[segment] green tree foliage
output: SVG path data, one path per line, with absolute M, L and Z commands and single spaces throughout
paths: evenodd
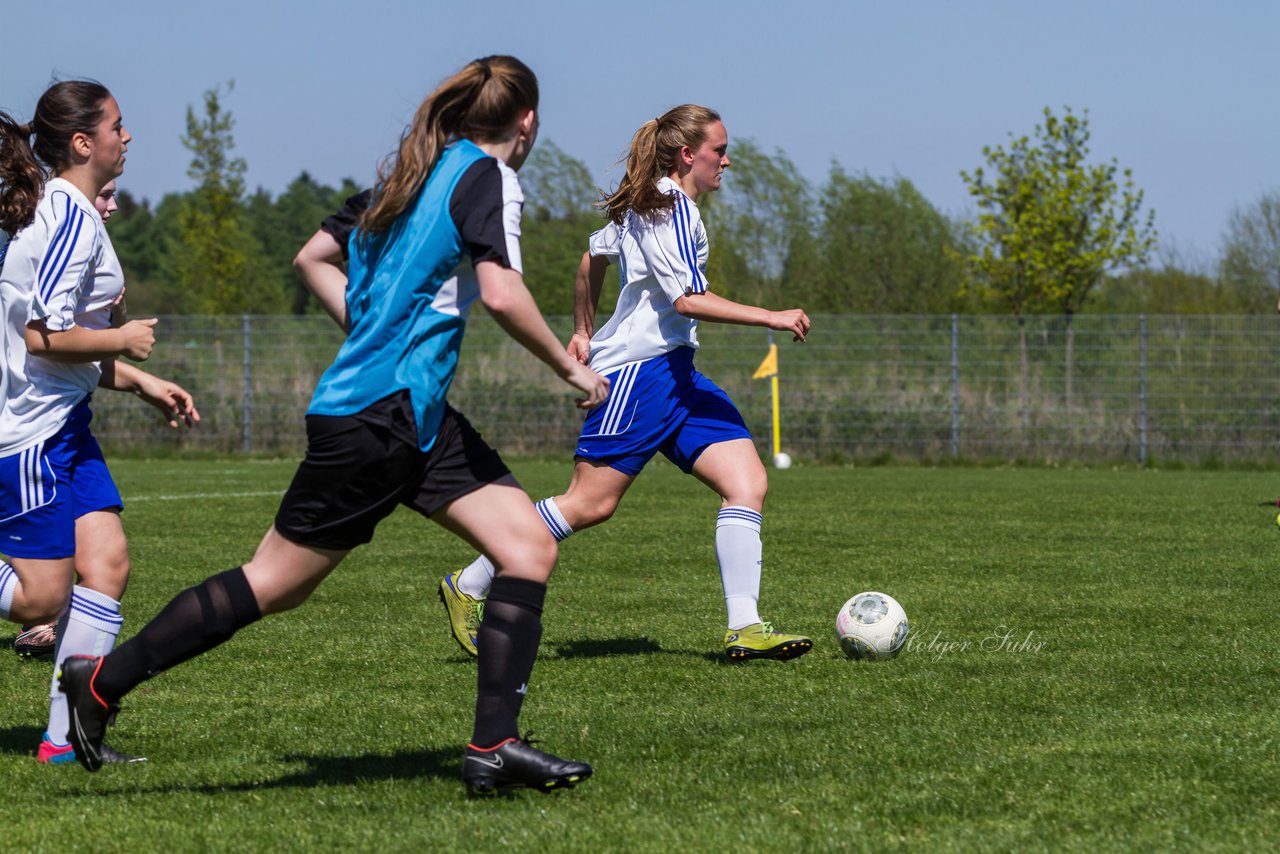
M 1220 276 L 1224 286 L 1238 297 L 1244 311 L 1251 312 L 1262 310 L 1270 311 L 1280 297 L 1280 189 L 1264 193 L 1248 207 L 1236 209 L 1230 218 L 1224 242 L 1220 271 Z
M 866 175 L 850 175 L 836 164 L 818 198 L 819 218 L 815 238 L 805 244 L 807 252 L 797 258 L 788 271 L 792 292 L 800 295 L 807 310 L 844 313 L 943 313 L 958 308 L 965 270 L 956 259 L 962 238 L 957 227 L 902 176 L 882 180 Z
M 177 278 L 182 293 L 190 298 L 189 309 L 211 314 L 279 313 L 287 306 L 284 294 L 270 281 L 269 262 L 248 226 L 244 201 L 245 160 L 232 156 L 234 119 L 222 106 L 220 86 L 205 92 L 201 115 L 188 106 L 183 144 L 193 155 L 187 175 L 197 182 L 196 189 L 184 197 L 178 212 Z
M 261 188 L 246 200 L 246 219 L 251 233 L 256 237 L 268 278 L 293 314 L 319 313 L 322 309 L 293 270 L 292 261 L 298 250 L 315 232 L 325 218 L 341 208 L 346 198 L 361 190 L 350 178 L 336 189 L 320 184 L 304 171 L 290 183 L 284 192 L 275 198 Z
M 540 308 L 546 314 L 568 315 L 573 313 L 575 277 L 590 234 L 604 225 L 604 219 L 593 205 L 599 194 L 585 165 L 565 152 L 549 140 L 543 140 L 536 147 L 518 175 L 525 198 L 521 242 L 524 277 Z M 608 312 L 616 301 L 616 271 L 611 271 L 601 298 L 601 312 Z
M 1045 107 L 1043 124 L 1037 125 L 1032 136 L 1013 137 L 1007 147 L 984 147 L 985 166 L 961 174 L 980 211 L 975 227 L 976 250 L 967 257 L 979 292 L 1020 317 L 1031 311 L 1066 314 L 1066 395 L 1070 399 L 1074 341 L 1071 317 L 1080 310 L 1091 290 L 1111 271 L 1142 266 L 1156 243 L 1153 211 L 1142 214 L 1143 192 L 1135 186 L 1129 169 L 1121 170 L 1116 161 L 1088 165 L 1090 131 L 1086 114 L 1078 117 L 1068 107 L 1061 118 Z
M 1088 165 L 1090 133 L 1086 116 L 1075 116 L 1068 107 L 1060 118 L 1046 107 L 1044 124 L 1035 127 L 1034 138 L 1024 136 L 1013 139 L 1008 147 L 987 147 L 982 150 L 988 167 L 960 173 L 979 208 L 975 237 L 978 247 L 968 258 L 982 294 L 998 300 L 1015 315 L 1035 310 L 1070 315 L 1080 310 L 1090 291 L 1110 271 L 1141 266 L 1155 246 L 1154 210 L 1142 213 L 1143 192 L 1135 186 L 1129 169 L 1121 170 L 1116 162 Z
M 731 167 L 722 179 L 722 187 L 716 194 L 698 199 L 710 237 L 709 277 L 718 294 L 747 303 L 772 303 L 792 296 L 786 273 L 794 255 L 811 240 L 814 222 L 812 188 L 782 151 L 767 155 L 752 139 L 736 140 L 731 149 Z

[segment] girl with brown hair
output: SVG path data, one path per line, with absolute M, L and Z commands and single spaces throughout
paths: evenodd
M 556 558 L 557 546 L 501 458 L 446 400 L 470 306 L 478 299 L 507 332 L 584 395 L 578 405 L 590 409 L 606 399 L 609 382 L 565 352 L 544 321 L 522 279 L 518 231 L 522 199 L 516 175 L 538 136 L 538 86 L 533 73 L 515 57 L 493 56 L 471 62 L 427 96 L 402 137 L 397 155 L 383 166 L 371 204 L 352 237 L 346 297 L 348 336 L 317 388 L 307 414 L 308 449 L 274 521 L 251 560 L 181 593 L 137 635 L 107 657 L 71 659 L 63 668 L 62 684 L 72 710 L 77 756 L 89 771 L 98 768 L 98 745 L 120 698 L 142 681 L 214 647 L 260 617 L 299 606 L 352 549 L 371 540 L 376 525 L 402 503 L 493 556 L 498 567 L 481 632 L 475 727 L 463 763 L 463 779 L 472 793 L 488 794 L 503 786 L 568 787 L 590 776 L 591 766 L 538 751 L 518 736 L 517 721 L 539 644 L 545 587 Z
M 0 115 L 0 332 L 0 548 L 10 559 L 0 562 L 0 616 L 37 631 L 59 617 L 55 658 L 110 651 L 121 629 L 120 603 L 131 569 L 120 513 L 124 504 L 90 428 L 92 393 L 98 388 L 132 392 L 158 408 L 172 427 L 199 420 L 190 395 L 178 386 L 118 360 L 120 356 L 145 361 L 154 346 L 154 318 L 112 327 L 112 308 L 124 290 L 123 275 L 94 201 L 122 171 L 130 138 L 117 103 L 105 86 L 91 81 L 64 81 L 51 86 L 39 99 L 31 124 L 20 125 L 8 115 Z M 51 687 L 49 724 L 36 756 L 43 764 L 75 761 L 67 736 L 68 708 L 55 682 Z M 105 747 L 103 761 L 120 762 L 134 759 Z
M 693 366 L 699 320 L 750 325 L 791 333 L 796 341 L 804 341 L 811 323 L 801 308 L 775 311 L 731 301 L 711 293 L 705 274 L 709 243 L 695 201 L 720 187 L 723 171 L 730 167 L 727 132 L 716 111 L 687 103 L 645 123 L 634 135 L 621 184 L 601 201 L 608 223 L 592 235 L 578 272 L 575 294 L 575 330 L 567 352 L 613 381 L 609 404 L 588 414 L 575 449 L 575 469 L 566 493 L 538 502 L 537 508 L 556 540 L 608 520 L 646 463 L 659 452 L 720 495 L 714 542 L 728 611 L 724 650 L 730 661 L 795 658 L 812 649 L 810 638 L 778 631 L 758 613 L 762 555 L 760 532 L 768 477 L 741 415 L 725 393 Z M 491 562 L 482 554 L 473 564 L 443 579 L 440 589 L 455 638 L 467 652 L 473 651 L 477 609 L 492 575 Z M 610 263 L 620 264 L 621 288 L 615 313 L 597 330 L 595 316 L 605 271 Z

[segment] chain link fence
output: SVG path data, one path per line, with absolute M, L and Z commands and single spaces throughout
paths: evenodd
M 1145 316 L 1009 317 L 961 316 L 820 316 L 806 345 L 780 341 L 781 447 L 798 459 L 826 460 L 880 458 L 1065 461 L 1276 461 L 1280 454 L 1280 318 L 1273 316 Z M 316 382 L 341 344 L 341 334 L 327 317 L 171 317 L 160 320 L 157 349 L 145 368 L 180 383 L 194 394 L 204 420 L 194 431 L 166 431 L 149 408 L 124 395 L 100 392 L 94 397 L 95 432 L 108 452 L 192 452 L 300 455 L 305 443 L 302 417 Z M 460 368 L 448 398 L 507 454 L 571 454 L 581 421 L 570 390 L 503 333 L 492 320 L 478 311 L 469 323 Z M 698 367 L 727 391 L 741 409 L 764 454 L 770 448 L 771 410 L 769 383 L 750 379 L 768 349 L 768 333 L 756 328 L 702 324 Z M 571 319 L 550 318 L 554 330 L 567 341 Z

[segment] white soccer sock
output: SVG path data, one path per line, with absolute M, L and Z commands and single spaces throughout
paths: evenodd
M 470 564 L 461 571 L 456 585 L 458 590 L 476 599 L 486 598 L 495 574 L 495 567 L 485 555 L 481 554 Z
M 575 532 L 567 522 L 556 504 L 553 498 L 547 498 L 535 503 L 535 507 L 557 542 L 561 542 Z
M 0 619 L 9 620 L 12 606 L 12 601 L 19 579 L 16 572 L 11 565 L 0 558 Z
M 47 731 L 51 740 L 57 744 L 66 744 L 69 721 L 65 695 L 59 689 L 57 676 L 65 659 L 71 655 L 84 655 L 99 656 L 107 654 L 113 647 L 124 621 L 120 614 L 120 603 L 105 594 L 77 585 L 73 588 L 70 606 L 59 620 L 54 672 L 50 693 L 50 716 Z
M 492 562 L 484 555 L 479 555 L 476 560 L 461 571 L 456 587 L 462 592 L 477 599 L 486 599 L 496 571 Z M 536 509 L 557 542 L 562 541 L 574 533 L 555 503 L 554 498 L 548 498 L 534 504 Z
M 719 511 L 716 528 L 716 551 L 728 615 L 727 627 L 732 631 L 761 621 L 758 611 L 758 600 L 761 576 L 762 554 L 761 532 L 762 515 L 757 511 L 744 507 L 725 507 Z

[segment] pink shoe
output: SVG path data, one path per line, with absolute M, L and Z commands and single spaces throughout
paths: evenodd
M 43 737 L 37 753 L 37 762 L 44 764 L 63 764 L 74 763 L 76 759 L 74 748 L 70 743 L 59 745 L 54 743 L 46 731 Z

